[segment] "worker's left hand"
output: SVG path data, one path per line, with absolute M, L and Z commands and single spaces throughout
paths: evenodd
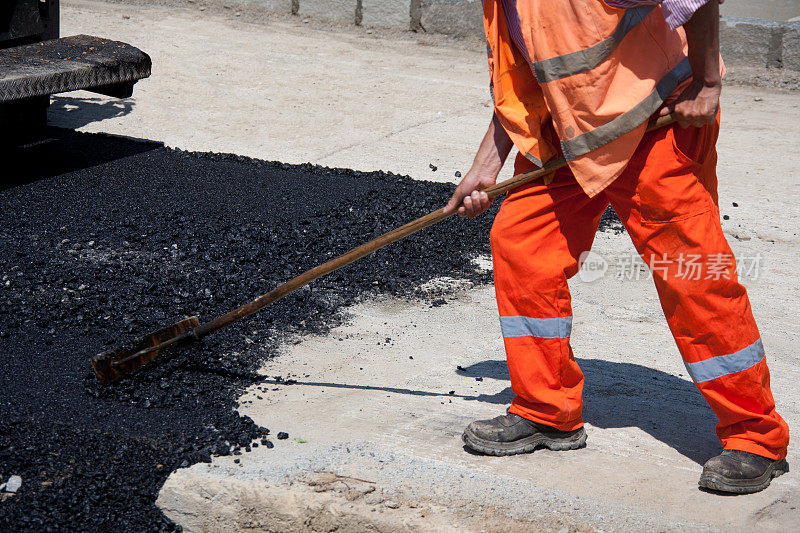
M 679 125 L 684 128 L 691 126 L 700 127 L 711 124 L 715 122 L 720 103 L 721 83 L 708 85 L 693 81 L 678 98 L 675 102 L 661 110 L 660 117 L 675 112 Z

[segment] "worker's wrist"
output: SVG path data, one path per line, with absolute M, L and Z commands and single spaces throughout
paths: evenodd
M 694 81 L 699 84 L 704 88 L 713 89 L 718 89 L 722 87 L 722 78 L 718 75 L 715 77 L 700 77 L 699 79 L 695 77 Z
M 695 82 L 705 88 L 718 88 L 722 86 L 722 76 L 720 71 L 719 54 L 716 50 L 706 52 L 706 58 L 695 58 L 694 64 L 692 69 L 693 73 L 692 77 Z
M 502 162 L 487 162 L 489 161 L 479 162 L 476 161 L 469 170 L 469 174 L 482 177 L 484 179 L 493 179 L 496 181 L 502 168 Z

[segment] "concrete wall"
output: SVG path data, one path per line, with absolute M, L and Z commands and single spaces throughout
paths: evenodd
M 782 37 L 782 54 L 781 52 L 782 67 L 788 69 L 800 71 L 800 24 L 796 23 L 792 27 L 785 32 Z
M 287 12 L 294 10 L 297 14 L 322 20 L 389 28 L 440 33 L 457 37 L 482 38 L 483 33 L 481 0 L 225 0 L 230 2 Z M 739 18 L 724 15 L 721 24 L 721 44 L 723 56 L 728 63 L 754 66 L 800 70 L 800 22 L 786 22 L 752 18 Z M 724 5 L 729 12 L 750 12 L 756 3 L 762 7 L 766 16 L 770 13 L 779 13 L 782 17 L 796 13 L 800 17 L 800 0 L 728 0 Z
M 726 17 L 738 17 L 759 18 L 777 21 L 790 21 L 795 18 L 800 18 L 800 0 L 726 0 L 721 7 L 721 14 Z
M 800 23 L 796 22 L 792 23 L 778 22 L 761 19 L 723 17 L 720 30 L 721 34 L 721 45 L 723 57 L 727 62 L 759 66 L 800 70 Z
M 408 30 L 412 28 L 412 4 L 419 4 L 421 0 L 266 0 L 227 0 L 227 3 L 232 3 L 254 7 L 260 6 L 272 11 L 289 12 L 320 20 Z M 419 29 L 416 25 L 412 29 Z
M 481 0 L 421 0 L 421 24 L 426 31 L 446 34 L 458 37 L 475 36 L 480 36 L 484 35 L 482 4 Z
M 323 20 L 343 22 L 355 23 L 356 11 L 357 4 L 356 0 L 318 0 L 316 1 L 304 0 L 299 1 L 299 9 L 298 14 L 302 16 L 305 15 Z
M 362 22 L 365 26 L 388 27 L 403 29 L 409 29 L 411 22 L 411 0 L 362 0 Z

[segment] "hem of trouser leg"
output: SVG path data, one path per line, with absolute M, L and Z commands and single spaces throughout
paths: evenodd
M 787 452 L 786 450 L 776 454 L 775 452 L 755 442 L 741 439 L 726 439 L 725 450 L 734 450 L 748 452 L 774 460 L 778 460 L 786 458 Z
M 584 424 L 581 418 L 573 421 L 558 423 L 541 418 L 534 413 L 520 406 L 512 404 L 508 410 L 510 413 L 515 414 L 538 424 L 549 426 L 559 431 L 573 431 L 583 427 Z

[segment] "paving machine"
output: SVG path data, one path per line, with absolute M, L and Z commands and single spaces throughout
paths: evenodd
M 34 141 L 43 134 L 47 121 L 47 111 L 51 95 L 76 90 L 87 90 L 118 98 L 130 97 L 137 81 L 150 75 L 152 62 L 147 54 L 128 44 L 103 38 L 86 35 L 59 38 L 59 0 L 6 0 L 0 3 L 0 143 L 18 145 Z

